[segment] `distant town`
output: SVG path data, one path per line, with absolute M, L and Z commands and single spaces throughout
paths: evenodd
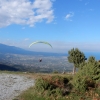
M 0 64 L 2 64 L 10 66 L 14 68 L 16 68 L 20 70 L 20 71 L 35 72 L 42 72 L 47 73 L 56 72 L 54 71 L 59 72 L 68 72 L 72 71 L 73 65 L 74 64 L 69 63 L 67 57 L 68 56 L 44 56 L 40 55 L 36 56 L 16 54 L 6 53 L 4 54 L 0 53 Z M 38 60 L 42 59 L 42 61 L 41 62 Z

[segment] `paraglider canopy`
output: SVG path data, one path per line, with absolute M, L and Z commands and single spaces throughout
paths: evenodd
M 43 43 L 48 45 L 52 48 L 51 44 L 47 43 L 49 42 L 41 41 L 35 41 L 37 42 L 33 42 L 28 46 L 30 47 L 35 44 L 39 43 Z

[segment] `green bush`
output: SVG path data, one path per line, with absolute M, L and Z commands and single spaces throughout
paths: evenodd
M 84 92 L 90 88 L 88 87 L 95 88 L 96 84 L 96 81 L 97 83 L 100 79 L 100 66 L 98 62 L 96 61 L 94 57 L 90 57 L 87 62 L 82 65 L 85 65 L 81 68 L 83 69 L 80 69 L 74 77 L 72 83 L 75 89 L 79 91 L 80 92 Z
M 50 87 L 50 83 L 49 82 L 44 80 L 43 78 L 38 78 L 40 79 L 37 79 L 35 83 L 35 87 L 38 91 L 42 91 L 46 90 Z
M 66 95 L 71 91 L 72 87 L 72 86 L 69 81 L 73 78 L 70 77 L 66 78 L 68 77 L 64 77 L 56 75 L 57 76 L 51 76 L 44 78 L 40 78 L 36 80 L 35 85 L 35 90 L 39 91 L 39 93 L 40 91 L 42 95 L 47 96 L 52 96 L 56 98 L 58 95 L 60 97 Z
M 78 75 L 76 76 L 75 76 L 72 83 L 74 88 L 75 88 L 75 91 L 81 92 L 85 92 L 87 87 L 86 82 L 86 78 L 84 77 L 82 77 Z
M 57 71 L 53 71 L 54 74 L 58 74 L 60 72 Z
M 81 76 L 87 76 L 94 80 L 96 80 L 96 81 L 100 79 L 100 68 L 98 62 L 94 61 L 96 62 L 89 62 L 89 60 L 77 74 L 79 74 Z

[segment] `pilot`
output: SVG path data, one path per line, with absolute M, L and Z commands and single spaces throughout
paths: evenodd
M 39 62 L 42 62 L 42 59 L 39 59 Z

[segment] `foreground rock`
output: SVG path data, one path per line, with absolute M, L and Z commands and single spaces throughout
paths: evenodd
M 4 74 L 0 74 L 0 100 L 13 100 L 14 97 L 17 96 L 23 91 L 34 85 L 34 80 L 30 79 L 26 78 L 28 77 L 18 75 L 8 74 L 2 73 Z

